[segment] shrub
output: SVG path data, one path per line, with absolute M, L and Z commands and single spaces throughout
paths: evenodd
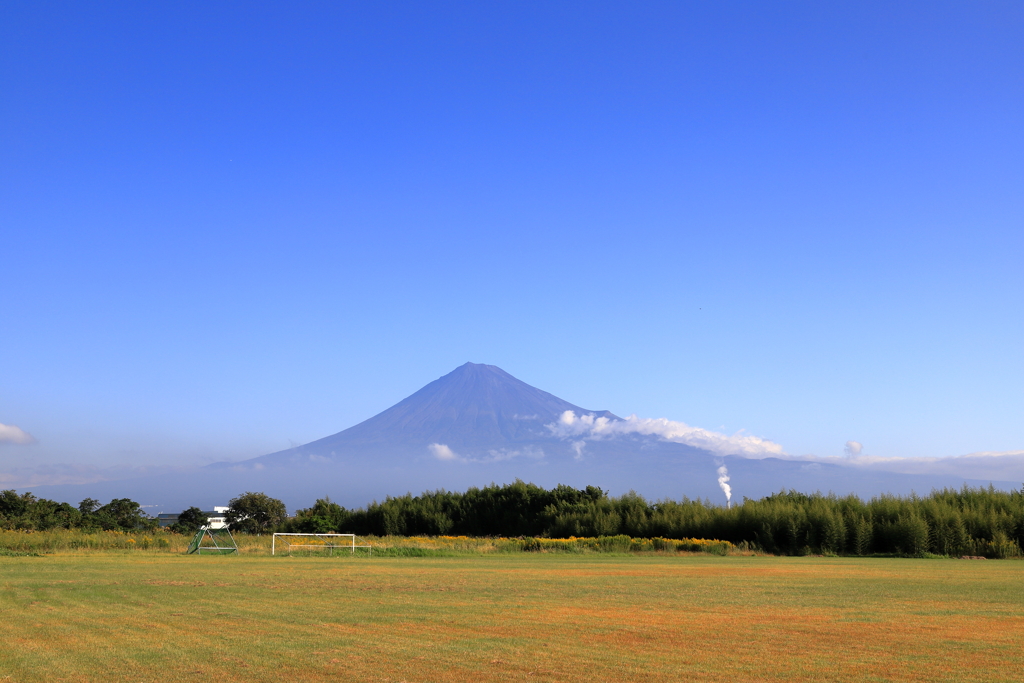
M 287 515 L 285 506 L 282 501 L 270 497 L 263 493 L 246 492 L 230 501 L 226 519 L 231 530 L 257 534 L 266 533 L 281 525 L 285 520 Z

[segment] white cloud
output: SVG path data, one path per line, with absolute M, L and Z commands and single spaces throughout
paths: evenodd
M 778 457 L 786 454 L 780 445 L 762 438 L 738 433 L 730 436 L 662 418 L 654 419 L 631 416 L 623 420 L 597 417 L 591 414 L 577 416 L 570 410 L 562 413 L 557 421 L 546 426 L 557 437 L 590 440 L 597 440 L 629 435 L 654 436 L 670 442 L 680 443 L 709 451 L 717 455 L 735 455 L 751 458 Z
M 855 457 L 860 455 L 863 449 L 863 445 L 856 441 L 846 441 L 844 452 L 848 457 Z
M 265 469 L 265 464 L 258 462 L 251 465 L 247 464 L 241 464 L 233 465 L 230 469 L 236 472 L 241 472 L 260 471 Z
M 457 455 L 445 444 L 432 443 L 428 445 L 428 450 L 438 459 L 444 461 L 451 461 L 459 459 Z
M 167 474 L 186 470 L 184 468 L 169 466 L 153 466 L 117 465 L 109 467 L 99 467 L 94 465 L 78 463 L 53 463 L 30 467 L 12 468 L 0 470 L 0 488 L 22 488 L 48 485 L 85 484 Z
M 27 444 L 35 443 L 36 439 L 30 434 L 18 427 L 13 425 L 7 425 L 0 423 L 0 443 Z
M 488 451 L 488 457 L 482 458 L 468 458 L 468 460 L 475 462 L 497 462 L 522 457 L 538 460 L 543 458 L 545 454 L 541 448 L 534 446 L 528 446 L 524 448 L 512 450 L 506 449 L 492 449 Z
M 988 458 L 1011 457 L 1024 457 L 1024 450 L 1016 450 L 1012 451 L 992 452 L 991 451 L 971 453 L 954 457 L 967 458 Z
M 830 464 L 867 470 L 915 475 L 947 476 L 984 481 L 1000 481 L 1019 482 L 1024 481 L 1024 450 L 996 452 L 976 452 L 963 455 L 930 457 L 887 457 L 864 455 L 837 457 L 807 455 L 801 456 L 782 456 L 787 459 L 807 462 L 803 469 L 820 468 L 821 464 Z
M 437 460 L 479 463 L 492 463 L 506 461 L 518 458 L 527 458 L 535 460 L 543 459 L 545 455 L 543 449 L 532 445 L 519 449 L 489 449 L 484 456 L 466 456 L 457 454 L 446 444 L 433 443 L 428 445 L 428 450 Z
M 1024 450 L 997 452 L 976 452 L 962 455 L 948 456 L 926 456 L 908 457 L 894 456 L 888 457 L 864 455 L 849 460 L 847 464 L 883 470 L 903 472 L 923 472 L 936 469 L 932 466 L 953 463 L 959 463 L 967 467 L 980 465 L 983 461 L 998 462 L 1024 460 Z M 806 456 L 804 459 L 826 462 L 834 461 L 838 464 L 843 464 L 845 460 L 837 458 Z

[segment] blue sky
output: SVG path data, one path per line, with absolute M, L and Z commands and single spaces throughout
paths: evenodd
M 676 420 L 730 434 L 740 430 L 778 442 L 791 455 L 839 456 L 850 439 L 874 456 L 942 456 L 1024 449 L 1024 268 L 1024 6 L 1018 3 L 426 3 L 174 4 L 4 2 L 0 8 L 0 421 L 31 434 L 36 443 L 0 443 L 0 472 L 61 462 L 100 466 L 246 458 L 325 436 L 371 416 L 466 361 L 496 364 L 522 380 L 588 408 Z

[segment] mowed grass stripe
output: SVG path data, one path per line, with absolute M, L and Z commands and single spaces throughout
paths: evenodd
M 1024 563 L 922 560 L 747 557 L 470 556 L 451 558 L 305 558 L 140 556 L 129 554 L 75 555 L 0 559 L 0 680 L 25 681 L 280 681 L 376 680 L 381 681 L 539 680 L 544 681 L 638 680 L 897 681 L 1019 680 L 1024 658 L 1024 593 L 1020 586 Z

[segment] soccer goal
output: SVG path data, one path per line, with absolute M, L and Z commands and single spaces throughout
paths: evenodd
M 238 554 L 238 548 L 228 528 L 213 528 L 208 525 L 200 528 L 191 542 L 187 550 L 187 554 Z
M 372 547 L 368 544 L 357 544 L 357 536 L 353 534 L 319 533 L 274 533 L 272 540 L 272 555 L 276 555 L 276 548 L 278 544 L 282 545 L 282 551 L 289 553 L 296 550 L 311 551 L 320 551 L 332 555 L 335 549 L 348 549 L 354 555 L 357 549 L 366 549 L 367 554 L 372 554 Z

